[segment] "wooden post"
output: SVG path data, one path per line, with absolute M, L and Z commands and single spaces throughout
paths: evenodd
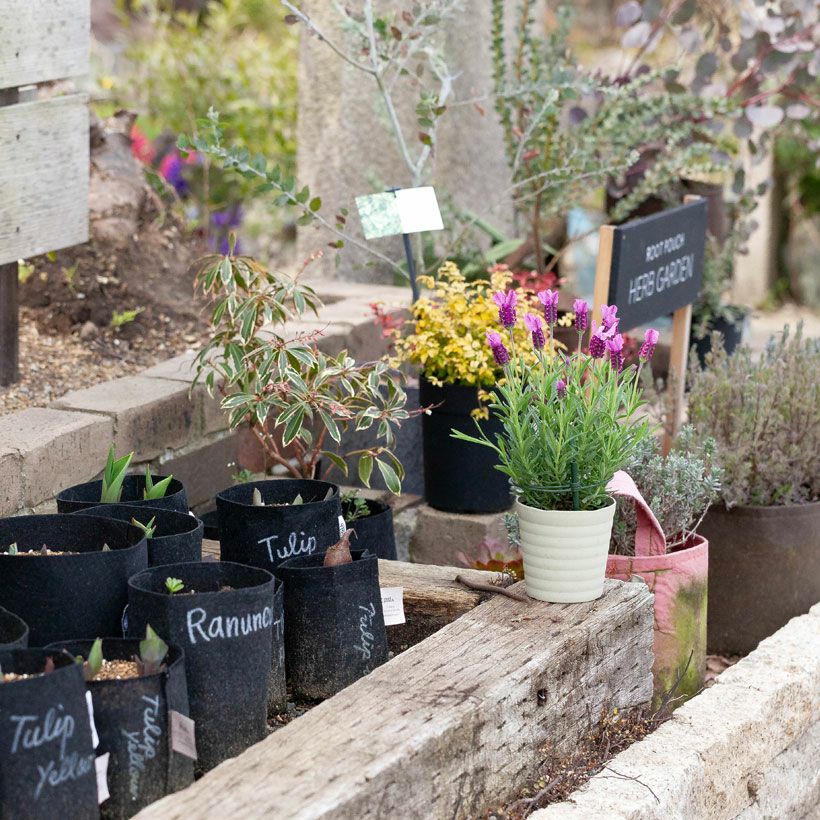
M 614 226 L 604 224 L 599 230 L 599 248 L 597 258 L 595 280 L 593 296 L 593 304 L 592 317 L 600 322 L 600 308 L 608 302 L 614 237 Z
M 19 344 L 18 337 L 19 329 L 18 294 L 18 266 L 16 261 L 0 265 L 0 386 L 7 386 L 19 380 Z M 18 100 L 18 92 L 16 88 L 0 90 L 0 106 L 15 104 Z

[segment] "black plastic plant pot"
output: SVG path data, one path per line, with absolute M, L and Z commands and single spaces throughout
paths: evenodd
M 148 540 L 148 566 L 157 566 L 165 564 L 200 561 L 202 557 L 202 543 L 204 527 L 202 521 L 189 514 L 165 509 L 120 503 L 95 506 L 80 513 L 84 514 L 128 522 L 134 519 L 146 526 L 153 518 L 155 531 L 153 537 Z
M 0 519 L 0 605 L 15 613 L 27 623 L 30 631 L 29 643 L 34 646 L 44 646 L 56 641 L 122 634 L 121 622 L 123 610 L 127 602 L 127 579 L 147 567 L 147 545 L 143 532 L 135 526 L 118 521 L 89 516 L 35 515 Z M 74 554 L 52 555 L 14 555 L 3 554 L 12 543 L 17 543 L 18 552 L 40 549 L 44 544 L 50 549 Z
M 204 538 L 219 541 L 218 511 L 214 509 L 199 515 L 200 520 L 202 520 L 204 527 Z
M 475 436 L 478 432 L 471 412 L 479 406 L 477 388 L 458 385 L 434 386 L 422 377 L 420 381 L 420 404 L 424 407 L 435 405 L 428 414 L 422 416 L 425 498 L 428 504 L 438 510 L 460 513 L 492 513 L 508 509 L 512 501 L 507 477 L 494 467 L 499 462 L 494 451 L 488 447 L 455 439 L 451 434 L 453 429 Z M 491 440 L 504 429 L 498 418 L 492 417 L 479 422 L 481 428 Z
M 67 656 L 35 649 L 0 652 L 0 666 L 5 674 L 13 673 L 32 676 L 0 684 L 0 817 L 18 820 L 41 820 L 45 818 L 70 818 L 74 820 L 93 820 L 99 817 L 94 751 L 82 669 Z M 54 670 L 44 674 L 46 658 L 53 658 Z
M 5 651 L 13 649 L 24 649 L 28 647 L 29 630 L 27 625 L 21 618 L 9 611 L 0 607 L 0 651 Z
M 372 500 L 365 500 L 370 514 L 348 522 L 348 526 L 354 530 L 354 534 L 351 539 L 351 544 L 358 549 L 367 551 L 383 559 L 396 560 L 397 555 L 393 522 L 393 515 L 391 507 L 383 502 Z
M 323 699 L 330 697 L 370 672 L 388 659 L 388 651 L 379 584 L 377 557 L 354 550 L 352 563 L 333 567 L 324 567 L 322 555 L 302 556 L 291 559 L 280 566 L 277 572 L 284 582 L 285 592 L 284 598 L 286 663 L 290 685 L 296 698 Z
M 183 513 L 189 512 L 187 498 L 183 484 L 178 479 L 172 479 L 164 497 L 155 499 L 144 499 L 145 477 L 142 473 L 125 476 L 119 503 L 133 504 L 177 511 Z M 62 514 L 74 512 L 101 504 L 102 481 L 98 480 L 75 485 L 62 491 L 56 497 L 58 513 Z M 152 477 L 155 483 L 166 477 L 158 475 Z
M 183 656 L 179 648 L 170 645 L 163 672 L 135 678 L 89 681 L 86 685 L 91 693 L 96 727 L 99 738 L 98 755 L 110 753 L 107 774 L 107 780 L 110 797 L 100 805 L 100 815 L 108 820 L 125 820 L 156 800 L 181 789 L 193 782 L 193 760 L 172 750 L 169 715 L 172 710 L 188 716 L 189 710 Z M 139 654 L 139 640 L 119 639 L 103 639 L 102 655 L 107 661 L 131 659 Z M 71 656 L 88 658 L 93 642 L 89 640 L 53 644 L 46 649 L 54 652 L 65 649 Z
M 275 627 L 275 578 L 261 569 L 225 562 L 175 564 L 151 568 L 129 579 L 128 635 L 132 637 L 144 636 L 146 624 L 150 624 L 167 642 L 180 646 L 184 652 L 191 716 L 196 723 L 197 770 L 207 771 L 265 737 L 267 709 L 272 662 L 272 634 Z M 170 577 L 181 580 L 185 586 L 183 593 L 167 594 L 166 579 Z
M 280 479 L 239 484 L 217 494 L 216 499 L 219 521 L 221 559 L 274 571 L 284 560 L 301 555 L 322 554 L 340 538 L 341 503 L 338 486 L 324 481 L 301 479 Z M 258 489 L 266 506 L 252 506 L 253 489 Z M 303 503 L 295 505 L 291 503 L 297 496 L 301 496 Z

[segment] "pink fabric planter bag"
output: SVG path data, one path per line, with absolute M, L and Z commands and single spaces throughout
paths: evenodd
M 695 535 L 687 546 L 665 553 L 666 538 L 663 530 L 630 476 L 625 471 L 618 471 L 606 489 L 613 495 L 630 498 L 634 501 L 637 521 L 634 556 L 609 554 L 607 563 L 606 577 L 627 581 L 634 575 L 641 576 L 655 596 L 654 617 L 654 664 L 653 669 L 655 700 L 656 706 L 680 678 L 672 703 L 680 702 L 679 697 L 688 698 L 700 691 L 704 681 L 706 658 L 708 543 L 703 537 Z

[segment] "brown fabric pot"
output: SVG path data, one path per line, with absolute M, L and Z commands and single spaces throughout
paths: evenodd
M 709 653 L 730 654 L 745 654 L 753 650 L 762 639 L 772 634 L 792 618 L 806 612 L 820 600 L 820 501 L 801 505 L 733 508 L 712 507 L 698 530 L 710 543 L 709 570 L 709 603 L 707 621 L 707 645 Z

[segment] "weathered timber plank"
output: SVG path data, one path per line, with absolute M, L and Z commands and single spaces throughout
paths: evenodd
M 90 24 L 90 0 L 4 0 L 0 7 L 0 88 L 16 87 L 87 74 L 89 70 Z
M 574 605 L 524 604 L 497 595 L 234 759 L 222 764 L 188 789 L 159 801 L 139 814 L 142 820 L 239 817 L 246 818 L 460 818 L 504 798 L 534 772 L 546 743 L 563 753 L 570 750 L 604 707 L 627 707 L 649 701 L 652 693 L 652 597 L 645 585 L 606 581 L 604 597 L 591 603 Z
M 84 95 L 71 95 L 0 107 L 0 265 L 83 242 L 88 238 L 89 142 L 88 112 Z

